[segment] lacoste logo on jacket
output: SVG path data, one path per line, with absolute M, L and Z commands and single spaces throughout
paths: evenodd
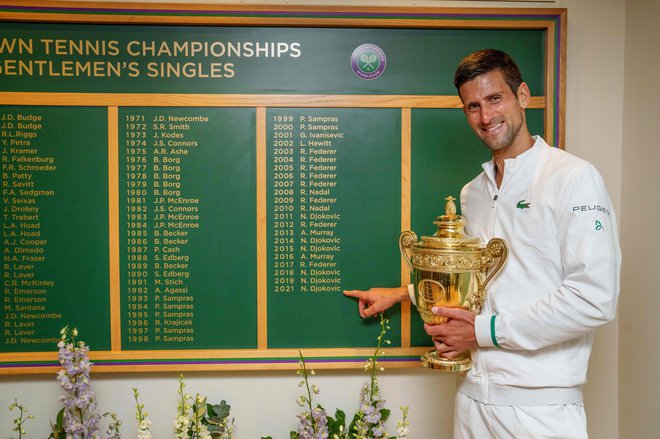
M 523 199 L 518 202 L 516 206 L 519 209 L 525 209 L 530 208 L 530 204 L 532 204 L 524 201 L 526 200 Z

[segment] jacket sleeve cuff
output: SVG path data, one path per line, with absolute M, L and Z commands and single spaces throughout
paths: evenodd
M 410 298 L 411 303 L 415 306 L 417 305 L 416 302 L 414 285 L 412 284 L 410 284 L 406 287 L 408 287 L 408 294 Z
M 495 341 L 496 339 L 494 331 L 494 320 L 491 325 L 491 319 L 496 316 L 486 315 L 477 315 L 475 318 L 475 333 L 478 345 L 481 347 L 492 347 L 496 346 Z

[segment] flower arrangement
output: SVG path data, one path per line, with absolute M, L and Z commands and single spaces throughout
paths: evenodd
M 106 417 L 110 417 L 110 421 L 108 427 L 106 431 L 106 439 L 121 439 L 120 427 L 122 423 L 118 418 L 116 414 L 112 412 L 107 412 L 102 416 Z M 139 435 L 138 438 L 139 439 Z
M 14 426 L 13 431 L 18 432 L 18 439 L 22 439 L 24 434 L 26 434 L 25 425 L 29 420 L 33 420 L 34 416 L 28 414 L 28 409 L 24 406 L 18 403 L 16 398 L 13 403 L 9 406 L 9 410 L 12 411 L 15 409 L 19 410 L 19 414 L 13 421 Z
M 298 398 L 297 402 L 299 406 L 303 407 L 307 406 L 307 410 L 301 412 L 298 416 L 299 422 L 297 432 L 291 432 L 290 439 L 327 438 L 329 433 L 328 418 L 326 411 L 321 405 L 313 406 L 313 396 L 319 394 L 319 389 L 313 384 L 310 388 L 309 375 L 315 375 L 314 370 L 308 370 L 301 352 L 299 351 L 300 358 L 299 363 L 300 367 L 297 373 L 303 376 L 303 380 L 300 381 L 299 387 L 305 387 L 306 391 L 306 395 L 302 395 Z M 334 420 L 330 417 L 330 422 L 334 427 Z
M 139 404 L 139 393 L 136 387 L 132 388 L 136 405 L 137 434 L 137 439 L 151 439 L 151 422 L 148 418 L 148 413 L 144 409 L 144 404 Z
M 231 439 L 235 428 L 234 423 L 234 419 L 229 420 L 230 407 L 223 399 L 220 404 L 214 405 L 207 403 L 207 398 L 196 394 L 194 398 L 189 394 L 185 393 L 185 384 L 183 375 L 180 375 L 178 392 L 179 396 L 179 400 L 177 406 L 177 415 L 174 422 L 174 430 L 176 439 Z
M 314 385 L 310 385 L 310 376 L 316 375 L 314 370 L 308 369 L 301 352 L 297 374 L 303 377 L 298 387 L 304 387 L 305 393 L 298 398 L 297 403 L 306 409 L 297 416 L 299 420 L 297 430 L 290 432 L 290 439 L 378 439 L 389 438 L 385 428 L 385 423 L 389 417 L 391 411 L 385 408 L 385 401 L 380 396 L 377 373 L 385 369 L 378 364 L 378 356 L 384 355 L 383 346 L 391 342 L 384 337 L 390 328 L 387 320 L 381 312 L 380 316 L 380 333 L 377 340 L 377 345 L 373 355 L 367 360 L 364 369 L 370 373 L 370 380 L 363 385 L 360 394 L 358 410 L 347 429 L 345 412 L 337 409 L 334 417 L 328 416 L 325 409 L 318 403 L 315 407 L 312 398 L 320 393 L 318 388 Z M 408 439 L 409 432 L 408 407 L 401 407 L 402 419 L 397 422 L 397 435 L 389 439 Z M 273 439 L 269 436 L 261 439 Z
M 63 368 L 57 373 L 57 378 L 65 393 L 59 398 L 64 407 L 58 414 L 56 424 L 51 423 L 52 431 L 49 438 L 56 439 L 72 438 L 77 439 L 95 439 L 100 438 L 98 425 L 101 415 L 97 408 L 95 394 L 90 384 L 90 373 L 92 365 L 88 357 L 89 348 L 84 341 L 77 341 L 78 332 L 76 328 L 71 329 L 67 326 L 60 331 L 61 338 L 58 344 L 58 360 Z
M 374 353 L 367 361 L 364 366 L 365 371 L 370 372 L 370 381 L 364 383 L 361 390 L 359 408 L 350 426 L 351 436 L 357 439 L 378 439 L 387 437 L 387 433 L 384 428 L 384 424 L 390 414 L 390 410 L 385 408 L 385 400 L 380 399 L 380 393 L 377 376 L 377 373 L 385 369 L 378 364 L 378 356 L 384 354 L 382 348 L 384 344 L 390 344 L 391 342 L 385 338 L 386 332 L 390 329 L 388 325 L 389 321 L 380 313 L 380 320 L 381 331 L 377 339 L 377 345 Z
M 109 418 L 108 425 L 105 431 L 105 439 L 121 439 L 121 422 L 115 413 L 107 412 L 101 415 L 97 407 L 96 397 L 90 383 L 90 374 L 93 364 L 89 359 L 89 347 L 82 341 L 77 339 L 79 334 L 77 329 L 66 326 L 60 332 L 60 339 L 58 343 L 58 360 L 62 368 L 57 374 L 57 379 L 64 391 L 60 399 L 64 407 L 58 412 L 55 423 L 50 422 L 51 432 L 47 439 L 101 439 L 99 423 L 102 418 Z M 174 432 L 177 439 L 231 439 L 235 428 L 234 419 L 229 417 L 231 407 L 223 400 L 218 404 L 208 404 L 206 398 L 198 394 L 194 397 L 185 393 L 185 381 L 180 374 L 178 392 L 179 398 L 176 418 L 174 424 Z M 136 439 L 152 439 L 151 424 L 143 404 L 139 403 L 139 393 L 137 388 L 132 388 L 135 402 L 137 426 Z M 18 438 L 9 439 L 23 439 L 26 434 L 25 423 L 35 418 L 28 413 L 28 409 L 15 400 L 9 407 L 10 412 L 16 409 L 20 412 L 14 420 L 14 431 L 18 433 Z
M 365 362 L 364 369 L 369 372 L 370 378 L 361 388 L 358 410 L 347 428 L 345 413 L 337 408 L 334 417 L 329 416 L 321 404 L 314 404 L 314 396 L 320 393 L 318 387 L 309 381 L 315 374 L 314 370 L 308 369 L 301 351 L 297 374 L 303 377 L 298 386 L 305 390 L 296 402 L 305 409 L 297 415 L 298 423 L 296 431 L 290 432 L 290 439 L 388 439 L 385 425 L 390 413 L 380 395 L 377 374 L 385 369 L 378 364 L 378 357 L 384 354 L 382 347 L 391 342 L 384 337 L 389 329 L 387 319 L 380 313 L 380 332 L 374 354 Z M 109 422 L 105 434 L 106 439 L 121 439 L 120 427 L 122 423 L 112 411 L 101 414 L 97 407 L 96 396 L 90 384 L 91 363 L 88 356 L 89 348 L 84 341 L 77 340 L 78 330 L 67 326 L 60 331 L 61 338 L 58 344 L 58 360 L 62 368 L 56 376 L 65 393 L 59 398 L 63 405 L 57 416 L 55 424 L 51 422 L 51 433 L 47 439 L 101 439 L 99 424 L 101 418 L 109 417 Z M 197 394 L 193 396 L 185 392 L 186 385 L 182 374 L 178 379 L 178 394 L 177 413 L 174 422 L 174 432 L 176 439 L 232 439 L 235 428 L 234 419 L 229 417 L 231 407 L 223 400 L 218 404 L 209 404 L 206 397 Z M 132 388 L 136 407 L 137 439 L 152 439 L 151 424 L 144 406 L 140 404 L 138 388 Z M 25 424 L 34 418 L 16 399 L 9 409 L 19 409 L 18 417 L 14 419 L 14 431 L 18 433 L 18 439 L 22 439 L 26 435 Z M 408 407 L 401 407 L 402 419 L 397 422 L 397 434 L 389 439 L 408 439 L 409 434 Z
M 407 418 L 409 407 L 405 406 L 399 407 L 402 411 L 402 419 L 397 422 L 397 439 L 408 439 L 409 431 L 409 427 L 410 423 Z

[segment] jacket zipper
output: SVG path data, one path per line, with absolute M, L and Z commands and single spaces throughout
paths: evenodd
M 489 223 L 488 234 L 488 238 L 491 239 L 494 235 L 494 231 L 495 221 L 497 214 L 498 203 L 499 197 L 499 191 L 493 195 L 493 202 L 491 211 L 491 215 Z M 483 361 L 483 356 L 479 357 L 481 368 L 485 372 L 484 381 L 484 388 L 483 390 L 484 400 L 487 404 L 489 401 L 489 392 L 490 386 L 489 373 L 488 369 L 486 365 Z M 490 299 L 490 295 L 486 293 L 486 300 L 488 304 L 488 308 L 492 314 L 493 311 L 492 306 Z
M 497 192 L 493 197 L 493 202 L 490 219 L 488 232 L 489 236 L 489 240 L 490 238 L 491 240 L 494 235 L 494 228 L 497 209 L 498 203 L 499 195 Z

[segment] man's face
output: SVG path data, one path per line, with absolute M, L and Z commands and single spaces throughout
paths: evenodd
M 518 90 L 518 95 L 514 94 L 506 82 L 502 73 L 498 70 L 494 70 L 465 83 L 459 88 L 459 93 L 464 105 L 463 109 L 466 115 L 468 123 L 485 145 L 494 153 L 499 151 L 504 153 L 508 150 L 514 151 L 530 138 L 526 126 L 524 110 L 527 106 L 529 101 L 529 90 L 526 84 L 522 83 Z

